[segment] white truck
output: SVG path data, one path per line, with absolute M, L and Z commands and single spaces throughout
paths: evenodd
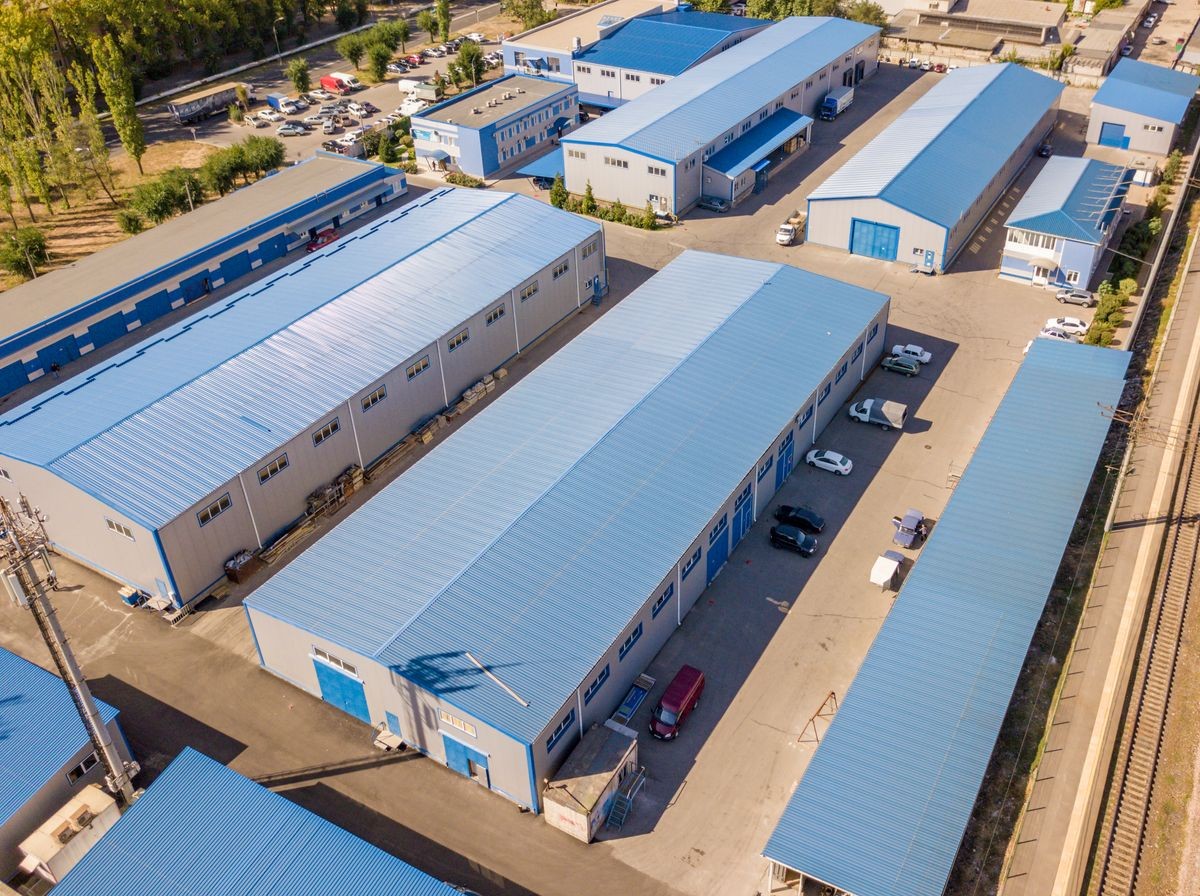
M 805 221 L 805 215 L 798 210 L 794 210 L 777 230 L 775 239 L 778 245 L 787 246 L 795 242 L 798 236 L 802 237 Z
M 901 403 L 875 398 L 868 398 L 851 405 L 848 411 L 850 418 L 860 422 L 876 424 L 885 431 L 892 429 L 902 429 L 907 417 L 907 407 Z
M 853 103 L 854 95 L 854 89 L 851 85 L 832 88 L 822 102 L 818 110 L 819 117 L 823 120 L 832 121 Z

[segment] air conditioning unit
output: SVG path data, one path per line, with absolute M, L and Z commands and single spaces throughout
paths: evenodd
M 473 107 L 471 111 L 473 115 L 474 114 L 479 115 L 477 114 L 482 114 L 482 109 L 478 107 Z
M 18 867 L 29 874 L 36 875 L 53 884 L 58 882 L 118 820 L 120 815 L 115 799 L 96 784 L 91 784 L 82 790 L 20 844 L 18 848 L 23 857 Z
M 525 89 L 521 87 L 517 87 L 516 89 L 516 93 L 521 94 L 525 93 Z
M 60 844 L 64 845 L 70 842 L 75 836 L 79 832 L 79 828 L 68 822 L 66 822 L 57 827 L 50 835 Z
M 502 95 L 502 99 L 507 100 L 512 99 L 512 93 L 506 90 Z

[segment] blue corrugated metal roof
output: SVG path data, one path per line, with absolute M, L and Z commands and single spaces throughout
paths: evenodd
M 377 891 L 388 896 L 456 896 L 458 891 L 190 748 L 185 748 L 141 797 L 55 887 L 57 896 L 254 896 L 310 896 Z
M 1017 65 L 1005 63 L 964 68 L 951 72 L 809 195 L 810 200 L 878 197 L 947 228 L 955 226 L 1062 92 L 1062 84 Z
M 407 358 L 600 229 L 600 225 L 520 195 L 449 189 L 433 192 L 158 334 L 151 342 L 137 345 L 0 417 L 0 453 L 40 465 L 143 525 L 161 526 Z
M 598 658 L 621 636 L 632 617 L 747 472 L 888 301 L 884 295 L 783 265 L 690 251 L 683 254 L 251 595 L 246 604 L 378 661 L 499 729 L 532 743 Z M 531 704 L 521 707 L 465 659 L 468 650 Z
M 1100 406 L 1117 404 L 1130 356 L 1125 352 L 1035 340 L 796 790 L 763 853 L 768 858 L 860 896 L 929 896 L 943 891 L 1038 620 L 1052 586 L 1110 422 Z M 1021 521 L 1013 538 L 999 537 L 1005 521 Z M 1039 445 L 1035 464 L 1030 462 L 1029 445 Z
M 519 169 L 517 173 L 531 177 L 543 177 L 552 179 L 563 174 L 564 170 L 563 152 L 562 147 L 558 146 L 539 158 L 526 164 Z
M 1006 226 L 1057 236 L 1076 241 L 1097 245 L 1103 241 L 1109 224 L 1128 191 L 1133 174 L 1131 169 L 1082 158 L 1055 156 L 1050 158 L 1008 218 Z
M 1110 73 L 1093 98 L 1093 104 L 1130 111 L 1143 116 L 1176 124 L 1182 122 L 1190 102 L 1200 86 L 1200 77 L 1129 58 L 1122 58 Z
M 5 650 L 0 649 L 0 823 L 6 822 L 83 748 L 88 744 L 88 735 L 64 683 L 55 675 Z M 95 700 L 105 725 L 118 715 L 118 711 L 102 701 Z
M 564 137 L 561 142 L 620 146 L 664 160 L 682 159 L 741 122 L 750 114 L 776 99 L 785 90 L 880 32 L 876 27 L 835 18 L 793 17 L 782 21 Z
M 733 179 L 754 165 L 789 139 L 804 130 L 814 122 L 811 118 L 784 108 L 772 115 L 765 121 L 731 143 L 704 163 L 706 167 L 723 173 Z
M 667 13 L 633 19 L 576 57 L 574 63 L 604 65 L 674 76 L 686 71 L 708 53 L 716 49 L 734 33 L 772 24 L 767 20 L 696 11 L 675 11 Z

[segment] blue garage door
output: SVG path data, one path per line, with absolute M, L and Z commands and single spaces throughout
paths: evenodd
M 261 261 L 265 263 L 283 256 L 287 252 L 288 235 L 285 233 L 281 233 L 259 244 L 258 251 L 258 256 Z
M 135 306 L 139 321 L 144 324 L 163 316 L 171 310 L 171 298 L 165 290 L 141 301 L 137 302 Z
M 220 274 L 226 285 L 250 272 L 250 259 L 248 251 L 244 251 L 226 260 L 220 265 Z
M 123 312 L 118 312 L 89 326 L 88 333 L 94 348 L 98 348 L 111 342 L 125 335 L 127 331 L 125 316 Z
M 1120 148 L 1128 148 L 1130 140 L 1125 133 L 1125 129 L 1124 124 L 1103 122 L 1101 127 L 1099 141 L 1099 145 Z
M 323 700 L 366 723 L 370 724 L 370 719 L 363 682 L 319 660 L 313 660 L 321 695 Z
M 28 383 L 28 376 L 23 362 L 16 361 L 0 369 L 0 395 L 7 394 Z
M 752 486 L 748 483 L 736 500 L 732 528 L 732 545 L 735 547 L 750 528 L 753 522 L 753 515 Z
M 53 363 L 62 366 L 80 357 L 75 337 L 71 335 L 38 351 L 37 356 L 37 364 L 43 371 L 49 371 Z
M 446 757 L 447 766 L 465 776 L 475 779 L 486 786 L 490 787 L 487 756 L 443 734 L 443 741 Z
M 709 545 L 707 557 L 707 582 L 711 583 L 727 561 L 730 549 L 728 520 L 727 515 L 723 515 L 709 535 Z
M 893 262 L 897 257 L 899 237 L 900 232 L 898 227 L 875 222 L 853 219 L 850 248 L 851 253 Z
M 794 434 L 790 431 L 779 449 L 776 470 L 775 490 L 778 491 L 792 470 L 794 458 Z

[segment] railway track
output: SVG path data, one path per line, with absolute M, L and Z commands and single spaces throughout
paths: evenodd
M 1185 435 L 1185 451 L 1161 568 L 1155 587 L 1115 757 L 1113 785 L 1100 832 L 1097 870 L 1087 891 L 1089 896 L 1135 896 L 1137 889 L 1138 870 L 1170 703 L 1181 639 L 1195 585 L 1195 568 L 1200 556 L 1200 455 L 1195 438 L 1200 420 L 1195 407 Z

